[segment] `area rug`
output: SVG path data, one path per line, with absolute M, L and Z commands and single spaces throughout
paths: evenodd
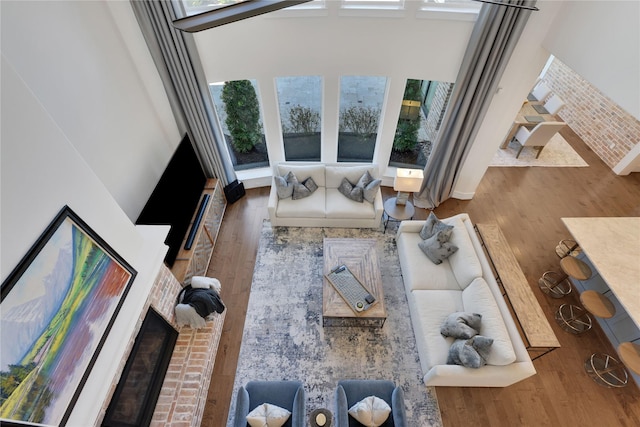
M 581 157 L 558 132 L 551 139 L 542 151 L 538 159 L 536 159 L 537 149 L 530 147 L 525 147 L 522 151 L 519 158 L 516 157 L 517 152 L 521 146 L 516 142 L 510 142 L 508 146 L 504 149 L 498 149 L 489 166 L 500 167 L 586 167 L 588 165 Z
M 228 426 L 232 425 L 238 388 L 251 380 L 301 380 L 304 384 L 306 395 L 306 414 L 318 408 L 328 408 L 335 414 L 334 393 L 340 379 L 389 379 L 402 388 L 405 395 L 406 412 L 410 426 L 443 426 L 434 388 L 424 385 L 408 309 L 393 233 L 382 234 L 382 230 L 360 229 L 272 227 L 266 220 L 262 230 L 248 306 L 228 422 Z M 376 238 L 378 256 L 388 317 L 383 328 L 343 327 L 322 327 L 323 237 L 352 238 Z

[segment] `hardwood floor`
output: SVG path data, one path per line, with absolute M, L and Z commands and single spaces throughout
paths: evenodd
M 544 271 L 560 269 L 554 249 L 559 240 L 570 236 L 560 217 L 640 216 L 640 173 L 617 177 L 569 128 L 560 132 L 591 167 L 583 168 L 489 168 L 471 201 L 450 199 L 434 210 L 438 216 L 443 217 L 467 211 L 474 222 L 497 220 L 563 347 L 533 362 L 539 374 L 507 388 L 458 388 L 440 387 L 436 388 L 444 426 L 550 426 L 565 425 L 602 426 L 640 426 L 640 391 L 634 384 L 622 389 L 608 389 L 598 386 L 583 371 L 583 360 L 594 351 L 616 353 L 598 326 L 582 336 L 573 336 L 562 331 L 553 320 L 553 313 L 562 302 L 578 302 L 574 294 L 560 300 L 548 298 L 537 288 L 537 280 Z M 262 221 L 268 217 L 266 208 L 269 188 L 247 190 L 247 196 L 227 208 L 208 275 L 219 278 L 223 286 L 222 297 L 228 308 L 202 425 L 208 427 L 226 426 L 234 378 Z M 429 211 L 417 208 L 416 218 L 425 219 Z M 383 198 L 391 197 L 394 192 L 389 188 L 383 188 Z

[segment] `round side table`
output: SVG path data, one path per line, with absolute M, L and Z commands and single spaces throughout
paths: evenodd
M 332 427 L 332 414 L 328 409 L 324 408 L 320 408 L 311 412 L 309 419 L 309 423 L 311 427 Z
M 396 204 L 397 197 L 392 197 L 384 202 L 384 214 L 386 215 L 386 219 L 384 223 L 384 231 L 386 234 L 387 225 L 390 220 L 398 222 L 403 220 L 407 220 L 412 219 L 415 213 L 415 209 L 412 203 L 408 199 L 405 205 L 400 205 Z

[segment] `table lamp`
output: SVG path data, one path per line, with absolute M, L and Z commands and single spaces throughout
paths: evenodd
M 394 190 L 398 191 L 396 199 L 396 204 L 401 205 L 406 205 L 410 192 L 415 192 L 420 191 L 423 179 L 423 170 L 419 169 L 414 169 L 396 168 L 396 175 L 394 179 Z

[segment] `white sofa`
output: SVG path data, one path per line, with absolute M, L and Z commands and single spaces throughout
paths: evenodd
M 349 199 L 339 192 L 338 188 L 345 176 L 352 184 L 356 183 L 367 170 L 374 179 L 379 177 L 377 164 L 349 163 L 337 163 L 333 164 L 282 162 L 274 165 L 274 175 L 284 176 L 291 170 L 301 183 L 310 176 L 319 188 L 309 196 L 302 199 L 294 200 L 290 197 L 282 199 L 278 198 L 276 186 L 272 183 L 268 206 L 269 215 L 272 226 L 321 227 L 372 228 L 380 227 L 383 210 L 383 201 L 379 187 L 373 203 L 367 201 L 357 202 Z
M 534 375 L 536 371 L 494 277 L 468 214 L 462 213 L 440 221 L 454 226 L 450 241 L 459 249 L 437 266 L 421 250 L 417 244 L 422 241 L 419 233 L 426 221 L 402 221 L 397 232 L 396 240 L 405 289 L 425 383 L 429 386 L 482 387 L 505 387 Z M 454 312 L 469 312 L 482 314 L 481 329 L 479 334 L 494 339 L 486 365 L 476 369 L 446 364 L 450 346 L 455 339 L 442 336 L 440 332 L 444 319 Z

